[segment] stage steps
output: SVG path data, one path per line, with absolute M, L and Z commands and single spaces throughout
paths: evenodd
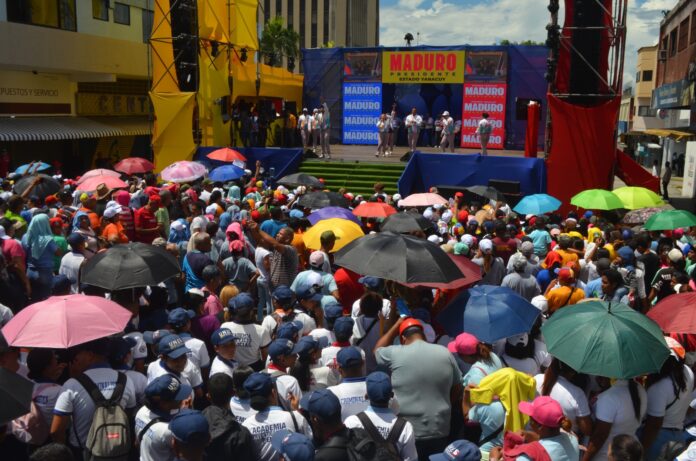
M 369 162 L 327 161 L 316 159 L 308 159 L 303 161 L 299 168 L 299 171 L 324 179 L 326 185 L 330 190 L 335 191 L 342 187 L 355 194 L 373 194 L 373 185 L 378 182 L 384 183 L 387 194 L 393 194 L 397 192 L 397 182 L 405 167 L 405 163 L 383 163 Z

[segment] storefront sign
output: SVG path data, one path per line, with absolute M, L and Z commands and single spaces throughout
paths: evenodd
M 470 148 L 480 148 L 480 139 L 475 133 L 484 112 L 490 114 L 488 119 L 492 128 L 487 147 L 491 149 L 504 149 L 505 131 L 504 127 L 506 108 L 506 95 L 507 85 L 503 83 L 466 83 L 464 86 L 461 135 L 461 147 Z
M 37 72 L 3 71 L 0 75 L 0 113 L 7 114 L 29 114 L 33 115 L 46 114 L 70 114 L 72 110 L 72 104 L 74 92 L 72 83 L 68 80 L 67 76 Z
M 680 80 L 675 82 L 663 85 L 653 90 L 653 95 L 652 108 L 657 109 L 680 108 L 688 108 L 694 101 L 694 82 L 689 82 L 685 80 Z
M 400 51 L 394 52 L 384 51 L 382 62 L 383 69 L 382 76 L 382 83 L 410 83 L 425 84 L 430 83 L 443 84 L 464 83 L 465 51 Z
M 382 112 L 382 83 L 344 83 L 343 88 L 343 144 L 352 144 L 375 145 L 379 142 L 376 124 L 378 119 Z
M 150 103 L 147 95 L 104 94 L 92 93 L 77 93 L 77 106 L 76 111 L 78 115 L 91 116 L 126 116 L 149 115 L 151 112 Z

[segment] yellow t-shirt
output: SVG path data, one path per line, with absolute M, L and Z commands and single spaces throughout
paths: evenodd
M 575 304 L 585 298 L 584 290 L 576 287 L 562 286 L 561 287 L 551 290 L 546 296 L 548 304 L 548 312 L 553 313 L 557 310 L 563 307 Z

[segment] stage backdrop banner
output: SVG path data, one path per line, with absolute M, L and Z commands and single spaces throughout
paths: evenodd
M 380 82 L 382 78 L 382 74 L 381 63 L 382 53 L 378 51 L 367 51 L 363 52 L 344 52 L 344 67 L 343 76 L 344 82 L 353 81 L 359 81 Z
M 505 129 L 504 129 L 506 110 L 507 84 L 503 83 L 490 83 L 466 82 L 464 86 L 462 117 L 461 140 L 460 146 L 467 148 L 476 148 L 480 147 L 479 137 L 475 133 L 483 112 L 488 113 L 492 129 L 489 140 L 488 148 L 495 149 L 503 149 L 505 140 Z
M 343 88 L 343 144 L 352 144 L 375 145 L 379 142 L 376 125 L 378 119 L 382 112 L 382 83 L 362 82 L 364 83 L 344 83 Z
M 464 82 L 465 59 L 465 51 L 383 51 L 382 67 L 382 83 L 401 83 L 460 84 Z

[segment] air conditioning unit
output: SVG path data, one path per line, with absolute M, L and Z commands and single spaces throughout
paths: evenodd
M 665 50 L 659 50 L 658 55 L 658 60 L 661 61 L 666 61 L 668 57 L 668 52 L 665 48 Z

